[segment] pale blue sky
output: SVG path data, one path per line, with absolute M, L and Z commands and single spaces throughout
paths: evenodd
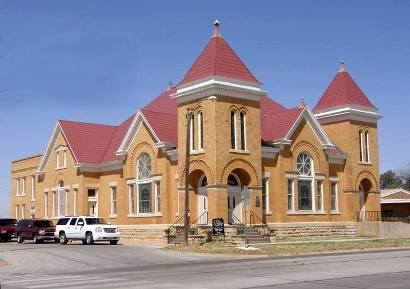
M 410 103 L 410 17 L 410 1 L 183 1 L 22 1 L 0 0 L 0 216 L 8 216 L 10 185 L 10 162 L 14 159 L 43 152 L 56 120 L 63 119 L 118 124 L 166 88 L 168 80 L 179 81 L 203 48 L 212 33 L 212 21 L 220 17 L 223 35 L 273 98 L 287 106 L 295 106 L 302 95 L 311 107 L 315 104 L 337 71 L 340 59 L 344 59 L 348 70 L 385 117 L 379 122 L 380 170 L 399 168 L 410 161 L 407 148 L 410 141 L 408 110 Z

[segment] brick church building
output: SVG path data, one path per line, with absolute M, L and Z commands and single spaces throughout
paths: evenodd
M 215 22 L 213 36 L 183 78 L 176 86 L 170 85 L 166 90 L 119 125 L 105 125 L 61 120 L 57 122 L 43 154 L 14 161 L 12 167 L 11 216 L 18 218 L 46 218 L 54 220 L 66 215 L 94 215 L 128 228 L 151 230 L 167 228 L 184 214 L 185 178 L 189 178 L 190 220 L 203 225 L 209 224 L 213 218 L 223 218 L 226 224 L 250 223 L 252 217 L 278 231 L 289 232 L 291 227 L 301 233 L 317 228 L 323 233 L 350 230 L 371 212 L 380 212 L 378 140 L 377 133 L 378 111 L 352 78 L 343 63 L 315 106 L 311 108 L 302 101 L 297 107 L 287 108 L 270 98 L 261 87 L 261 83 L 241 60 L 221 34 L 219 22 Z M 189 135 L 189 176 L 185 174 L 186 146 Z M 249 201 L 245 209 L 241 194 L 245 187 L 249 192 Z M 187 129 L 188 111 L 192 111 L 190 124 Z

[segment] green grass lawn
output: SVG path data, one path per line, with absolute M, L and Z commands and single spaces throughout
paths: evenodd
M 254 246 L 257 250 L 245 250 L 238 248 L 240 245 L 235 246 L 230 243 L 216 242 L 210 242 L 202 244 L 197 244 L 186 246 L 170 246 L 165 249 L 169 250 L 183 252 L 190 252 L 214 254 L 247 255 L 256 256 L 260 255 L 265 256 L 278 256 L 301 255 L 315 253 L 367 250 L 370 249 L 393 248 L 406 247 L 410 248 L 410 239 L 406 239 L 369 239 L 347 240 L 342 239 L 333 241 L 331 240 L 327 241 L 323 240 L 314 242 L 310 241 L 305 242 L 299 241 L 296 243 L 284 243 L 280 242 L 276 243 Z

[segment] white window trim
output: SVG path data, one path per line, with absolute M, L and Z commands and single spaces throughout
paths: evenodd
M 56 205 L 59 206 L 56 203 L 56 193 L 58 192 L 54 191 L 52 193 L 52 218 L 58 217 L 56 216 L 57 210 Z
M 16 180 L 16 196 L 20 196 L 20 180 L 18 177 Z
M 295 212 L 295 192 L 294 188 L 295 184 L 295 178 L 289 176 L 287 185 L 289 185 L 289 181 L 291 181 L 291 209 L 288 208 L 288 212 Z M 287 201 L 288 199 L 289 193 L 289 189 L 287 187 Z
M 56 154 L 56 169 L 60 169 L 60 165 L 59 167 L 60 163 L 60 151 L 57 151 Z
M 191 114 L 190 125 L 190 152 L 194 152 L 195 151 L 194 142 L 194 113 Z
M 137 180 L 136 185 L 136 215 L 139 216 L 155 215 L 155 213 L 154 212 L 148 213 L 140 213 L 139 208 L 140 194 L 139 189 L 139 185 L 142 184 L 151 184 L 151 195 L 152 193 L 152 180 L 150 179 L 146 179 L 142 180 Z M 150 201 L 151 203 L 151 200 Z
M 161 213 L 158 209 L 159 205 L 158 207 L 158 203 L 160 203 L 160 200 L 158 200 L 158 188 L 160 191 L 160 187 L 161 185 L 160 180 L 155 180 L 154 183 L 154 200 L 155 212 L 156 214 Z M 160 197 L 161 199 L 161 195 L 160 193 Z
M 68 216 L 69 216 L 69 192 L 70 192 L 69 190 L 65 190 L 65 214 L 63 215 Z
M 320 183 L 321 200 L 321 208 L 319 211 L 316 207 L 316 212 L 324 212 L 324 199 L 323 182 L 323 178 L 322 180 L 321 178 L 316 180 L 317 183 Z M 317 197 L 319 192 L 317 191 L 316 193 Z
M 26 178 L 24 177 L 20 180 L 22 180 L 22 190 L 21 195 L 25 195 L 26 191 Z
M 340 213 L 339 206 L 338 188 L 338 182 L 336 181 L 331 181 L 330 185 L 334 184 L 335 186 L 335 210 L 332 210 L 331 205 L 330 203 L 330 206 L 331 214 L 338 214 Z M 330 190 L 330 194 L 331 196 L 331 192 Z M 331 191 L 331 186 L 330 189 Z
M 48 192 L 45 192 L 44 195 L 44 218 L 48 218 Z
M 361 130 L 359 131 L 360 145 L 361 152 L 360 157 L 360 162 L 364 162 L 364 148 L 363 135 L 363 131 Z
M 114 193 L 114 189 L 116 193 L 116 200 L 115 198 L 116 204 L 116 211 L 117 211 L 117 186 L 110 186 L 110 204 L 111 202 L 110 217 L 112 218 L 117 216 L 117 212 L 116 212 L 114 212 L 114 197 L 113 199 Z
M 133 184 L 128 184 L 129 206 L 128 215 L 132 215 L 135 213 L 132 211 L 133 203 L 135 204 L 135 186 L 137 185 Z M 133 198 L 132 200 L 131 195 L 132 191 L 134 194 Z
M 20 209 L 19 205 L 16 205 L 15 210 L 15 217 L 18 221 L 19 219 L 19 213 Z
M 35 175 L 31 176 L 31 201 L 35 201 L 36 196 L 35 189 L 35 176 L 33 176 Z
M 237 142 L 237 122 L 236 111 L 234 111 L 234 146 L 233 150 L 237 150 L 238 149 Z
M 68 149 L 64 148 L 56 151 L 56 170 L 64 169 L 67 168 L 67 150 Z M 62 165 L 60 165 L 60 162 L 62 161 Z M 62 156 L 62 159 L 61 158 Z
M 265 208 L 265 214 L 269 214 L 271 213 L 269 204 L 270 200 L 269 195 L 269 177 L 267 177 L 263 179 L 265 183 L 265 193 L 266 197 Z
M 78 203 L 77 205 L 78 199 L 78 189 L 74 189 L 73 194 L 74 194 L 73 199 L 73 215 L 76 216 L 78 215 Z
M 370 163 L 370 154 L 369 139 L 369 132 L 367 131 L 365 132 L 366 144 L 366 150 L 367 148 L 366 152 L 367 158 L 366 162 L 369 163 Z
M 244 149 L 240 148 L 241 151 L 247 151 L 247 114 L 244 112 L 240 112 L 242 113 L 244 117 L 243 116 L 244 134 Z M 241 133 L 242 135 L 242 130 Z
M 22 204 L 21 207 L 21 219 L 25 219 L 25 204 Z
M 203 126 L 203 113 L 204 112 L 200 111 L 198 113 L 198 149 L 199 151 L 203 151 L 204 148 L 202 140 L 203 140 L 202 134 L 203 134 L 202 128 Z

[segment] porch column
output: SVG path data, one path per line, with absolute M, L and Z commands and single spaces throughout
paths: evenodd
M 228 194 L 227 190 L 228 186 L 226 185 L 207 185 L 208 203 L 208 223 L 212 225 L 212 219 L 217 218 L 223 218 L 225 224 L 228 224 Z

